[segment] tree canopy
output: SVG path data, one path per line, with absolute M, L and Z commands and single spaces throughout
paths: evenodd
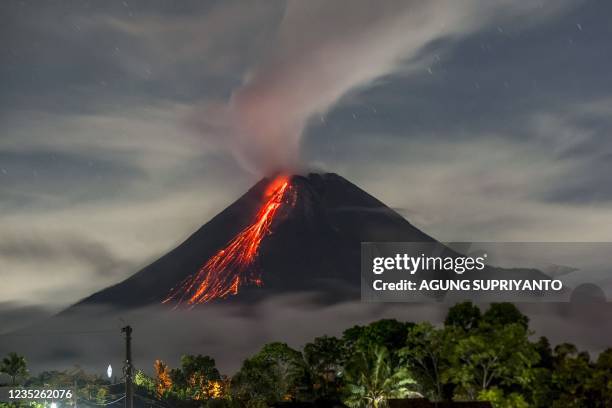
M 11 385 L 16 385 L 18 380 L 26 377 L 28 373 L 26 360 L 24 356 L 18 355 L 16 352 L 12 352 L 2 359 L 0 366 L 0 373 L 3 373 L 9 376 L 11 380 Z
M 603 351 L 595 358 L 570 343 L 561 343 L 553 347 L 547 338 L 541 337 L 531 340 L 528 318 L 513 304 L 493 303 L 483 313 L 479 307 L 465 301 L 450 308 L 443 325 L 436 326 L 428 322 L 415 323 L 384 319 L 345 330 L 341 337 L 323 336 L 315 338 L 300 350 L 281 342 L 266 343 L 257 353 L 245 359 L 239 371 L 229 378 L 220 374 L 212 357 L 200 354 L 181 356 L 179 367 L 173 368 L 159 359 L 154 363 L 152 377 L 140 370 L 136 372 L 134 380 L 137 391 L 151 400 L 159 400 L 160 406 L 224 408 L 245 407 L 265 407 L 289 401 L 342 401 L 351 407 L 384 408 L 389 399 L 423 395 L 434 401 L 479 399 L 490 401 L 495 408 L 574 408 L 582 407 L 603 408 L 612 406 L 612 348 Z M 82 370 L 44 372 L 34 377 L 28 377 L 26 358 L 15 353 L 9 353 L 0 361 L 0 370 L 12 383 L 36 386 L 55 386 L 77 383 L 79 398 L 103 405 L 116 396 L 111 394 L 109 382 L 97 376 L 88 375 Z

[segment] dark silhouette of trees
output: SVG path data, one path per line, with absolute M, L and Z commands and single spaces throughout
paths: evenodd
M 496 326 L 502 326 L 512 324 L 518 324 L 526 330 L 528 330 L 529 318 L 518 310 L 518 309 L 513 303 L 492 303 L 487 311 L 482 316 L 482 322 L 488 323 L 489 325 Z
M 305 368 L 302 354 L 298 351 L 291 348 L 285 343 L 276 342 L 264 345 L 261 351 L 249 359 L 245 360 L 239 372 L 232 377 L 231 390 L 232 396 L 246 406 L 261 406 L 282 401 L 289 401 L 295 399 L 301 381 L 305 376 L 304 372 Z
M 612 348 L 608 348 L 600 354 L 596 362 L 593 367 L 593 372 L 587 386 L 587 392 L 593 401 L 599 401 L 596 406 L 599 408 L 608 407 L 612 406 Z
M 444 324 L 447 326 L 453 326 L 458 327 L 466 331 L 468 331 L 476 328 L 480 322 L 481 318 L 481 310 L 471 302 L 467 301 L 468 302 L 459 303 L 449 309 Z
M 401 349 L 405 344 L 407 330 L 415 324 L 408 322 L 400 322 L 395 319 L 382 319 L 365 326 L 355 326 L 346 330 L 343 334 L 343 338 L 349 350 L 357 348 L 364 345 L 376 344 L 384 346 L 391 352 Z
M 3 359 L 0 365 L 0 373 L 3 373 L 7 375 L 11 378 L 11 385 L 16 385 L 18 380 L 26 377 L 28 373 L 27 368 L 27 363 L 25 357 L 18 355 L 17 353 L 11 352 L 5 357 Z
M 305 345 L 303 351 L 303 355 L 307 370 L 307 376 L 311 383 L 307 386 L 315 398 L 332 399 L 339 399 L 341 390 L 343 370 L 349 357 L 347 345 L 344 341 L 335 337 L 324 336 L 315 338 L 312 342 Z
M 572 344 L 562 343 L 553 347 L 545 336 L 530 341 L 529 319 L 512 304 L 504 303 L 491 304 L 484 312 L 469 301 L 450 307 L 443 326 L 436 326 L 426 322 L 416 324 L 392 319 L 385 319 L 347 329 L 340 338 L 327 336 L 317 337 L 300 351 L 279 342 L 265 344 L 260 351 L 244 361 L 239 371 L 229 379 L 220 374 L 213 358 L 203 355 L 183 355 L 179 368 L 171 368 L 157 359 L 152 377 L 141 371 L 136 371 L 135 384 L 147 398 L 160 400 L 161 406 L 226 408 L 242 407 L 255 408 L 291 401 L 319 402 L 330 406 L 340 401 L 352 406 L 383 408 L 389 399 L 421 394 L 435 401 L 477 399 L 490 401 L 495 408 L 603 408 L 612 407 L 612 348 L 605 350 L 595 359 Z M 70 372 L 45 372 L 27 380 L 27 365 L 24 357 L 11 352 L 1 361 L 0 371 L 9 376 L 13 385 L 23 378 L 25 386 L 58 386 L 78 382 L 79 398 L 105 403 L 111 398 L 108 381 L 86 374 L 81 370 Z

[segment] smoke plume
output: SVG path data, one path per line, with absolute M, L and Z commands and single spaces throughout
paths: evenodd
M 525 16 L 528 22 L 539 16 L 548 15 L 559 9 L 561 2 L 532 4 L 528 2 L 513 3 L 506 0 L 492 2 L 479 0 L 401 1 L 380 1 L 358 0 L 337 1 L 312 0 L 289 2 L 281 21 L 276 38 L 265 58 L 249 72 L 242 86 L 233 92 L 225 119 L 231 123 L 229 146 L 242 164 L 252 171 L 263 173 L 294 168 L 299 161 L 301 138 L 310 119 L 327 111 L 351 91 L 368 86 L 375 80 L 400 70 L 425 69 L 430 60 L 425 47 L 438 40 L 460 37 L 493 22 Z

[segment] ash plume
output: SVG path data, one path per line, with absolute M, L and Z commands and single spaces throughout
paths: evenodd
M 224 113 L 215 110 L 212 129 L 218 128 L 219 119 L 228 122 L 224 143 L 247 169 L 255 173 L 264 174 L 280 170 L 295 170 L 301 160 L 299 152 L 302 137 L 310 119 L 328 111 L 342 98 L 353 91 L 371 85 L 373 81 L 400 70 L 405 71 L 426 69 L 431 57 L 425 50 L 427 46 L 436 41 L 464 36 L 486 25 L 506 19 L 527 17 L 526 21 L 556 13 L 564 2 L 542 2 L 537 5 L 525 2 L 468 0 L 460 1 L 334 1 L 315 0 L 288 2 L 275 39 L 266 58 L 249 71 L 242 86 L 234 91 Z

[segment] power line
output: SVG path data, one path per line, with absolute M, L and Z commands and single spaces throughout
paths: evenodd
M 83 399 L 78 399 L 79 402 L 84 402 L 82 403 L 90 404 L 96 406 L 108 406 L 114 404 L 123 400 L 124 398 L 125 400 L 125 395 L 123 395 L 123 396 L 113 401 L 106 403 L 98 403 L 91 401 Z
M 120 381 L 122 382 L 118 382 L 109 384 L 96 384 L 96 386 L 104 387 L 108 387 L 113 386 L 124 384 L 124 381 Z
M 136 393 L 133 395 L 138 399 L 147 403 L 154 406 L 162 408 L 170 408 L 170 406 L 165 404 L 163 401 L 154 400 L 150 398 L 142 396 Z

